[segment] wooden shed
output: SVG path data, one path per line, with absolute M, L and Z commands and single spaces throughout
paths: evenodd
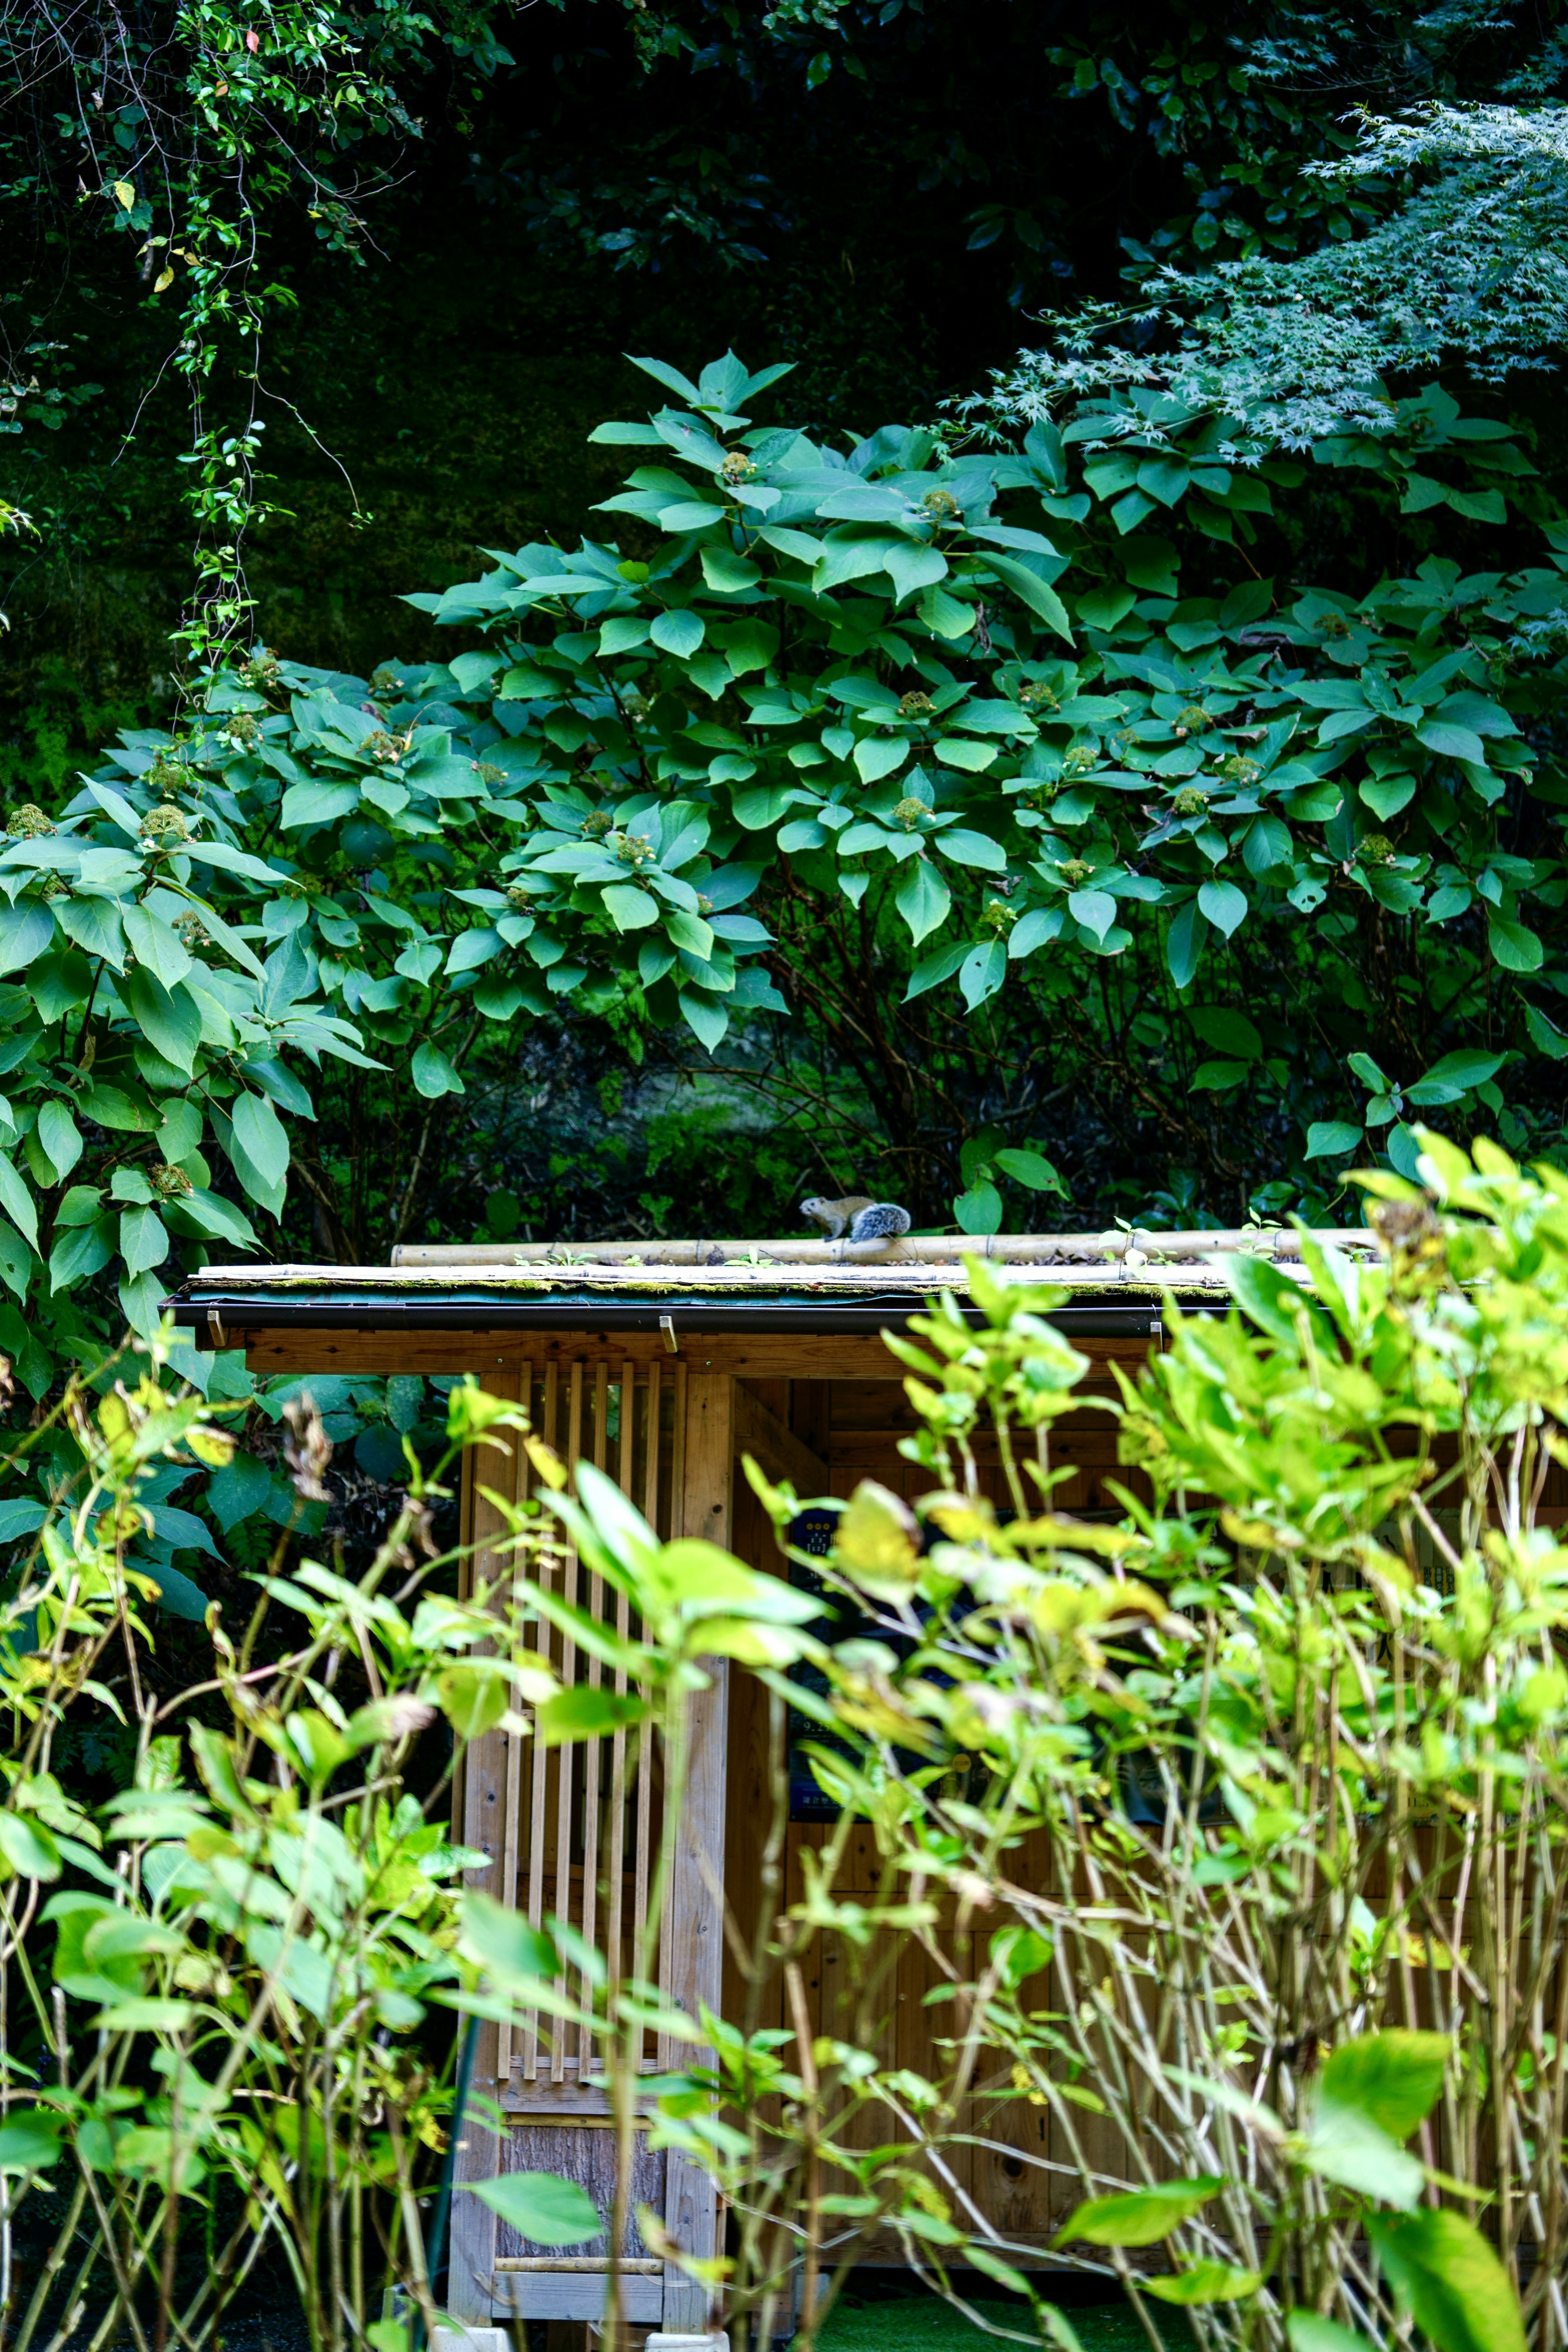
M 174 1315 L 200 1348 L 243 1348 L 256 1373 L 469 1373 L 500 1396 L 525 1402 L 534 1426 L 567 1461 L 592 1460 L 617 1480 L 663 1536 L 700 1534 L 763 1567 L 779 1564 L 772 1530 L 736 1466 L 746 1453 L 805 1496 L 846 1496 L 868 1475 L 911 1496 L 929 1483 L 896 1450 L 913 1423 L 900 1366 L 881 1341 L 946 1286 L 964 1297 L 963 1255 L 981 1255 L 1013 1280 L 1054 1286 L 1053 1318 L 1091 1360 L 1091 1386 L 1159 1346 L 1164 1296 L 1215 1307 L 1225 1298 L 1224 1254 L 1240 1249 L 1287 1258 L 1299 1249 L 1294 1234 L 1249 1232 L 928 1239 L 864 1244 L 735 1240 L 402 1248 L 391 1267 L 209 1265 L 175 1295 Z M 647 1888 L 653 1776 L 628 1769 L 626 1733 L 561 1758 L 501 1730 L 470 1746 L 456 1809 L 458 1836 L 490 1857 L 469 1881 L 537 1919 L 553 1912 L 611 1949 L 623 1948 Z M 700 2003 L 731 2013 L 718 1885 L 743 1919 L 759 1861 L 754 1824 L 765 1812 L 766 1727 L 756 1685 L 720 1663 L 695 1705 L 688 1800 L 659 1975 L 668 1998 L 694 2016 Z M 591 2053 L 573 2038 L 484 2027 L 475 2083 L 510 2118 L 507 2137 L 469 2126 L 460 2146 L 458 2179 L 506 2168 L 547 2168 L 581 2179 L 608 2213 L 613 2149 L 605 2096 L 591 2081 Z M 605 2256 L 527 2247 L 478 2198 L 457 2199 L 447 2303 L 457 2317 L 595 2320 L 604 2310 Z M 1045 2250 L 1062 2216 L 1047 2175 L 1008 2158 L 976 2148 L 972 2192 L 1016 2245 Z M 723 2222 L 709 2179 L 678 2155 L 642 2153 L 635 2194 L 689 2252 L 719 2252 Z M 1087 1409 L 1055 1424 L 1052 1456 L 1074 1470 L 1058 1502 L 1074 1512 L 1106 1508 L 1116 1449 L 1110 1418 Z M 681 2272 L 650 2255 L 633 2231 L 622 2295 L 628 2320 L 679 2331 L 704 2325 L 702 2296 Z M 521 1452 L 464 1472 L 463 1536 L 481 1548 L 497 1521 L 478 1488 L 528 1475 Z M 900 2063 L 920 2064 L 919 2038 L 934 2031 L 913 1982 L 898 1992 Z M 833 1953 L 825 1948 L 808 1991 L 821 2018 L 831 2011 Z M 823 1825 L 803 1817 L 789 1830 L 791 1874 Z M 992 2137 L 1047 2128 L 1032 2110 L 1011 2105 Z M 670 2058 L 649 2036 L 647 2063 L 655 2072 Z M 1360 1231 L 1331 1235 L 1342 1246 L 1373 1247 Z

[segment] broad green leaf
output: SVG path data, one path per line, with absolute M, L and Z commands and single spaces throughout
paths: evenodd
M 1057 2243 L 1065 2244 L 1079 2241 L 1107 2246 L 1143 2246 L 1157 2243 L 1199 2210 L 1224 2184 L 1219 2176 L 1205 2176 L 1192 2179 L 1169 2181 L 1141 2190 L 1082 2201 L 1058 2234 Z
M 1307 2169 L 1339 2186 L 1406 2211 L 1417 2204 L 1425 2186 L 1425 2168 L 1360 2108 L 1342 2105 L 1321 2090 L 1300 2159 Z
M 988 835 L 961 826 L 950 828 L 935 837 L 935 845 L 942 856 L 963 865 L 986 871 L 1004 872 L 1006 866 L 1006 856 L 1002 845 Z
M 650 629 L 652 643 L 662 650 L 679 658 L 689 658 L 696 653 L 704 641 L 705 626 L 700 615 L 689 610 L 663 611 L 653 619 Z
M 119 1246 L 128 1275 L 132 1276 L 163 1264 L 170 1247 L 168 1233 L 156 1211 L 151 1206 L 137 1206 L 123 1211 L 120 1216 Z
M 1415 779 L 1405 773 L 1396 773 L 1365 781 L 1359 786 L 1359 798 L 1380 818 L 1385 821 L 1403 810 L 1415 796 L 1417 788 Z
M 1204 933 L 1196 898 L 1185 902 L 1173 918 L 1167 936 L 1166 948 L 1167 964 L 1177 988 L 1185 987 L 1194 978 L 1202 955 Z
M 982 773 L 994 763 L 999 755 L 1000 746 L 953 735 L 944 737 L 936 747 L 936 757 L 946 766 L 968 772 Z
M 49 1831 L 34 1817 L 0 1808 L 0 1856 L 12 1874 L 33 1880 L 50 1881 L 59 1877 L 61 1867 L 60 1853 Z
M 448 1094 L 460 1094 L 466 1091 L 464 1082 L 447 1055 L 428 1040 L 416 1046 L 410 1064 L 410 1076 L 416 1091 L 425 1097 L 434 1099 Z
M 1022 562 L 987 551 L 985 563 L 1049 629 L 1071 646 L 1072 633 L 1070 621 L 1059 596 Z
M 1007 1147 L 994 1153 L 994 1166 L 1032 1191 L 1058 1192 L 1066 1196 L 1068 1189 L 1055 1167 L 1043 1154 L 1026 1148 Z
M 1066 921 L 1065 909 L 1058 905 L 1047 908 L 1034 908 L 1024 914 L 1011 930 L 1008 940 L 1008 952 L 1010 960 L 1020 960 L 1058 938 L 1064 929 Z
M 1510 2282 L 1494 2249 L 1472 2222 L 1451 2210 L 1425 2209 L 1397 2220 L 1375 2214 L 1367 2216 L 1367 2232 L 1385 2277 L 1423 2333 L 1440 2352 L 1525 2352 L 1526 2337 L 1518 2303 Z M 1313 2345 L 1304 2352 L 1323 2352 Z
M 943 923 L 951 908 L 952 898 L 948 885 L 935 866 L 925 857 L 916 857 L 908 863 L 895 896 L 895 906 L 907 925 L 916 946 Z
M 970 950 L 963 943 L 956 943 L 938 950 L 917 964 L 905 992 L 905 1002 L 910 1001 L 950 979 L 963 962 Z
M 545 1748 L 605 1736 L 647 1718 L 649 1703 L 633 1692 L 618 1692 L 607 1686 L 581 1684 L 561 1691 L 536 1709 L 537 1734 Z
M 127 1009 L 153 1048 L 166 1061 L 188 1077 L 202 1034 L 201 1012 L 189 987 L 182 983 L 169 990 L 151 971 L 137 966 L 120 983 Z
M 245 1189 L 265 1207 L 286 1178 L 289 1153 L 287 1135 L 276 1108 L 265 1096 L 246 1091 L 236 1097 L 231 1112 L 232 1134 L 237 1158 L 237 1171 Z
M 29 2110 L 19 2114 L 13 2111 L 0 2126 L 0 2175 L 46 2170 L 60 2157 L 60 2138 L 64 2118 L 43 2110 Z
M 1296 1348 L 1295 1318 L 1306 1309 L 1306 1296 L 1301 1286 L 1268 1261 L 1241 1253 L 1228 1254 L 1222 1262 L 1229 1289 L 1248 1317 L 1267 1334 L 1292 1350 Z
M 1358 2037 L 1334 2050 L 1322 2068 L 1320 2095 L 1342 2107 L 1359 2110 L 1395 2141 L 1405 2142 L 1431 2111 L 1441 2093 L 1445 2073 L 1453 2053 L 1452 2039 L 1437 2032 L 1392 2029 Z
M 1001 1230 L 1003 1209 L 1002 1196 L 995 1186 L 987 1181 L 982 1180 L 956 1197 L 953 1203 L 955 1219 L 963 1232 L 978 1235 L 994 1234 Z
M 173 988 L 188 976 L 195 961 L 171 925 L 142 905 L 132 904 L 122 907 L 121 915 L 127 942 L 138 963 L 151 971 L 166 988 Z
M 904 763 L 911 746 L 900 738 L 868 737 L 858 741 L 853 755 L 854 765 L 863 782 L 870 784 L 893 772 Z
M 55 918 L 48 905 L 36 899 L 24 898 L 12 906 L 0 901 L 0 972 L 11 971 L 29 965 L 49 947 L 55 932 Z
M 331 784 L 304 783 L 290 786 L 284 793 L 279 821 L 283 830 L 322 825 L 353 813 L 360 803 L 360 786 L 353 783 Z
M 1489 940 L 1493 957 L 1499 965 L 1509 971 L 1526 972 L 1541 970 L 1543 961 L 1543 948 L 1540 937 L 1524 924 L 1492 914 L 1489 918 Z
M 39 1108 L 37 1131 L 40 1146 L 54 1170 L 57 1181 L 62 1181 L 80 1158 L 84 1148 L 80 1132 L 69 1109 L 57 1097 L 49 1097 Z
M 554 2246 L 584 2243 L 603 2235 L 604 2226 L 591 2199 L 579 2185 L 550 2173 L 512 2171 L 485 2181 L 459 2184 L 460 2189 L 468 2189 L 524 2239 L 538 2244 Z
M 48 1261 L 50 1290 L 52 1295 L 101 1270 L 115 1254 L 115 1225 L 110 1217 L 100 1217 L 89 1224 L 58 1231 Z
M 1287 2315 L 1286 2327 L 1292 2352 L 1374 2352 L 1374 2347 L 1358 2333 L 1304 2307 L 1298 2307 Z
M 1186 2306 L 1237 2301 L 1254 2295 L 1263 2284 L 1261 2273 L 1210 2259 L 1199 2261 L 1179 2273 L 1147 2279 L 1142 2282 L 1144 2291 L 1167 2304 Z
M 6 1154 L 0 1152 L 0 1205 L 36 1249 L 38 1243 L 38 1229 L 37 1210 L 31 1192 Z
M 714 1052 L 728 1030 L 729 1013 L 726 1007 L 689 988 L 681 990 L 679 1001 L 680 1013 L 689 1027 L 710 1054 Z
M 1202 913 L 1226 939 L 1230 938 L 1245 919 L 1248 910 L 1248 902 L 1245 894 L 1237 886 L 1221 879 L 1213 879 L 1201 886 L 1197 902 Z
M 1305 1155 L 1307 1159 L 1339 1155 L 1357 1149 L 1363 1142 L 1363 1128 L 1358 1124 L 1342 1121 L 1313 1122 L 1309 1128 Z
M 648 927 L 658 921 L 661 911 L 658 901 L 647 890 L 628 884 L 614 884 L 605 887 L 602 902 L 620 932 Z
M 969 1011 L 974 1012 L 998 992 L 1006 978 L 1007 958 L 1005 941 L 996 939 L 973 948 L 964 958 L 959 971 L 960 989 Z
M 1070 916 L 1098 940 L 1102 940 L 1117 919 L 1117 902 L 1109 893 L 1091 889 L 1079 889 L 1069 894 L 1068 904 Z
M 638 616 L 617 616 L 607 619 L 601 625 L 597 649 L 602 656 L 615 656 L 629 650 L 646 642 L 650 634 L 650 625 L 647 619 Z
M 1416 740 L 1441 756 L 1484 765 L 1486 757 L 1485 748 L 1480 737 L 1469 728 L 1434 718 L 1426 719 L 1416 729 Z
M 501 951 L 503 943 L 498 931 L 489 927 L 479 927 L 459 933 L 453 940 L 447 958 L 445 969 L 448 976 L 481 968 Z
M 144 1096 L 129 1092 L 123 1087 L 95 1079 L 77 1097 L 81 1115 L 113 1131 L 153 1133 L 159 1124 L 159 1117 Z
M 1451 1086 L 1463 1091 L 1478 1087 L 1496 1076 L 1508 1057 L 1503 1054 L 1491 1054 L 1478 1048 L 1461 1048 L 1444 1055 L 1425 1073 L 1420 1083 Z

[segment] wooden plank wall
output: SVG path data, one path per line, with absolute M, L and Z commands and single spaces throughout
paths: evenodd
M 804 1499 L 811 1492 L 847 1498 L 864 1477 L 910 1499 L 931 1489 L 933 1476 L 896 1451 L 918 1423 L 897 1376 L 845 1378 L 752 1380 L 741 1383 L 737 1438 L 756 1426 L 750 1402 L 793 1436 L 804 1460 L 763 1463 L 773 1476 L 788 1467 Z M 1054 2144 L 1049 2113 L 1011 2095 L 1010 2068 L 994 2062 L 981 2074 L 963 2128 L 994 2146 L 952 2150 L 945 2189 L 958 2209 L 965 2194 L 1016 2244 L 1046 2255 L 1047 2243 L 1081 2196 L 1068 2147 Z M 755 1861 L 773 1807 L 766 1691 L 747 1675 L 731 1686 L 729 1753 L 730 1863 L 725 1887 L 738 1941 L 751 1945 L 763 1902 Z M 952 2026 L 952 2011 L 926 2002 L 942 1979 L 938 1964 L 912 1941 L 903 1952 L 879 2008 L 875 2041 L 892 2063 L 939 2080 L 946 2060 L 935 2045 Z M 1114 1421 L 1089 1406 L 1054 1424 L 1050 1463 L 1071 1473 L 1053 1495 L 1058 1507 L 1079 1511 L 1119 1509 L 1109 1480 L 1144 1488 L 1138 1475 L 1117 1468 Z M 837 1937 L 815 1942 L 804 1973 L 813 2032 L 853 2039 L 848 1956 Z M 733 1549 L 761 1567 L 781 1565 L 771 1526 L 743 1482 L 737 1481 Z M 850 1899 L 875 1895 L 880 1864 L 869 1828 L 854 1832 L 839 1891 Z M 823 1825 L 797 1822 L 787 1832 L 784 1901 L 793 1905 L 804 1896 L 803 1850 L 823 1844 L 828 1833 Z M 881 2108 L 868 2107 L 846 2135 L 847 2145 L 872 2146 L 903 2135 Z M 1110 1360 L 1139 1360 L 1144 1343 L 1125 1340 L 1095 1342 L 1096 1373 L 1089 1392 L 1110 1393 Z M 1000 1510 L 1010 1507 L 994 1437 L 975 1444 L 982 1486 Z M 1080 2127 L 1098 2161 L 1122 2169 L 1104 2123 L 1086 2111 Z M 732 2018 L 744 2014 L 747 1987 L 734 1952 L 725 1961 L 724 2011 Z M 1016 1859 L 1026 1884 L 1046 1884 L 1050 1865 L 1041 1840 Z M 970 1955 L 951 1926 L 941 1937 L 956 1967 L 967 1972 Z M 1045 1979 L 1026 1996 L 1041 2008 L 1060 2003 L 1061 1988 Z M 771 1990 L 767 2025 L 786 2026 L 781 1990 Z M 892 2242 L 869 2247 L 866 2259 L 897 2263 L 902 2258 Z M 798 1475 L 814 1463 L 826 1474 L 813 1485 Z

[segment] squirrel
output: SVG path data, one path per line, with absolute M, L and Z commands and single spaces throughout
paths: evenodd
M 872 1200 L 869 1196 L 847 1196 L 834 1201 L 815 1195 L 801 1202 L 802 1213 L 817 1223 L 828 1240 L 837 1240 L 847 1232 L 851 1243 L 899 1238 L 910 1232 L 911 1221 L 909 1212 L 898 1204 Z

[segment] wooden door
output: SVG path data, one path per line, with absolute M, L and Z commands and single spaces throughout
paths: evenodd
M 490 1857 L 467 1882 L 522 1910 L 533 1924 L 555 1916 L 625 1969 L 647 1902 L 661 1815 L 660 1759 L 651 1734 L 639 1730 L 550 1752 L 523 1735 L 496 1731 L 470 1744 L 455 1806 L 457 1835 Z M 526 1401 L 533 1428 L 570 1464 L 587 1459 L 614 1477 L 663 1538 L 696 1533 L 726 1546 L 731 1524 L 732 1381 L 730 1376 L 615 1357 L 604 1341 L 568 1360 L 500 1369 L 483 1383 L 498 1394 Z M 461 2185 L 512 2169 L 548 2170 L 579 2180 L 607 2221 L 614 2185 L 614 2140 L 588 2035 L 530 2016 L 518 2027 L 481 2025 L 471 2103 L 461 2126 L 456 2178 Z M 721 1997 L 727 1665 L 710 1662 L 710 1687 L 692 1699 L 686 1802 L 657 1961 L 665 1998 L 694 2016 L 703 2001 L 717 2011 Z M 456 2196 L 447 2305 L 457 2318 L 600 2316 L 608 2263 L 602 2237 L 578 2250 L 528 2245 L 476 2197 Z M 679 2245 L 700 2257 L 718 2252 L 719 2213 L 708 2178 L 674 2152 L 649 2152 L 641 2137 L 631 2205 L 652 2205 Z M 705 2324 L 704 2296 L 678 2268 L 649 2255 L 631 2226 L 623 2252 L 623 2306 L 629 2320 L 685 2331 Z M 485 1487 L 515 1499 L 526 1491 L 527 1458 L 508 1440 L 508 1452 L 481 1443 L 464 1462 L 464 1537 L 477 1544 L 479 1574 L 498 1574 L 501 1563 L 483 1547 L 500 1528 Z M 554 1573 L 566 1598 L 626 1629 L 626 1604 L 570 1555 Z M 542 1622 L 528 1636 L 564 1680 L 598 1683 L 605 1670 Z M 663 2037 L 647 2036 L 642 2064 L 651 2074 L 680 2060 Z M 497 2105 L 507 2121 L 499 2135 L 483 2118 Z

